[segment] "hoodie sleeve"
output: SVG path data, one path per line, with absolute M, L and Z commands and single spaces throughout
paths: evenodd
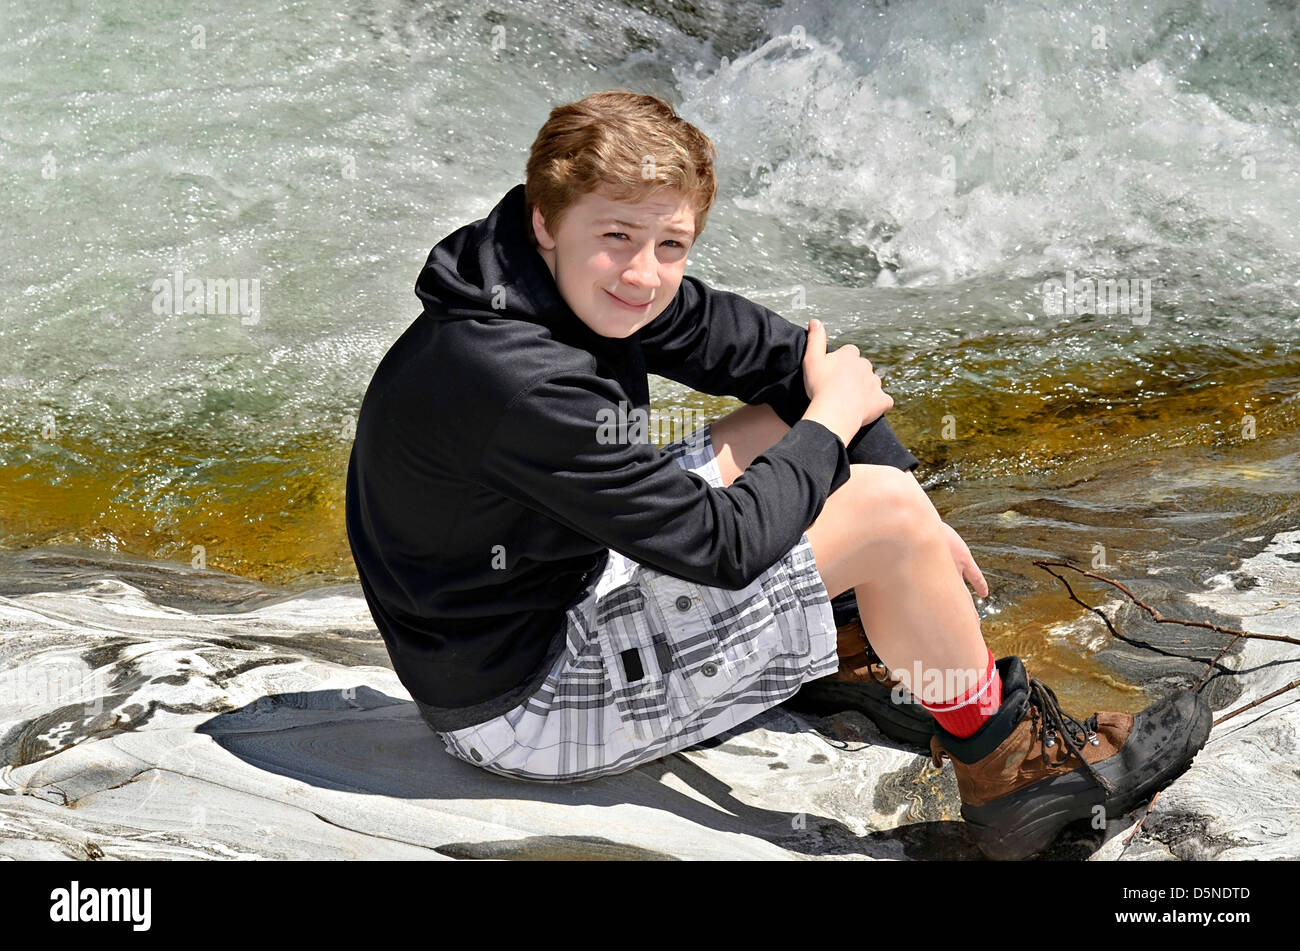
M 708 394 L 734 396 L 748 403 L 766 403 L 791 427 L 800 419 L 810 403 L 804 384 L 802 366 L 808 333 L 776 313 L 735 293 L 715 290 L 694 277 L 684 276 L 676 299 L 663 314 L 640 331 L 640 342 L 648 371 L 676 381 Z M 914 469 L 920 461 L 902 446 L 883 416 L 859 430 L 847 447 L 850 462 L 893 466 L 905 470 Z
M 601 421 L 617 420 L 619 401 L 627 398 L 616 385 L 597 376 L 552 374 L 527 386 L 506 408 L 481 455 L 479 471 L 482 484 L 638 562 L 697 583 L 734 590 L 744 587 L 791 549 L 820 512 L 828 495 L 849 479 L 849 462 L 844 445 L 828 428 L 812 420 L 802 420 L 727 488 L 714 487 L 698 474 L 684 470 L 669 455 L 648 442 L 616 441 L 618 433 L 601 430 Z

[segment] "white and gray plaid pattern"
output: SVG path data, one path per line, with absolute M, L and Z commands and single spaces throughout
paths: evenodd
M 803 682 L 834 673 L 838 668 L 836 624 L 805 533 L 790 552 L 738 592 L 696 584 L 637 563 L 611 550 L 605 571 L 567 613 L 567 646 L 538 691 L 517 707 L 483 724 L 439 734 L 451 755 L 497 774 L 540 782 L 574 782 L 619 773 L 683 749 L 735 727 L 791 696 Z M 708 426 L 704 424 L 682 440 L 662 447 L 683 467 L 722 488 Z

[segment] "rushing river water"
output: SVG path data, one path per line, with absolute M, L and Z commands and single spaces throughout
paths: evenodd
M 969 542 L 994 591 L 982 609 L 995 653 L 1021 652 L 1064 697 L 1137 709 L 1141 666 L 1098 662 L 1106 637 L 1031 560 L 1064 557 L 1138 584 L 1149 601 L 1177 615 L 1179 596 L 1300 522 L 1300 13 L 1291 1 L 1128 2 L 1071 10 L 1034 2 L 644 2 L 278 3 L 31 4 L 5 0 L 0 45 L 0 178 L 4 181 L 0 329 L 0 547 L 65 546 L 204 565 L 295 590 L 355 580 L 343 526 L 343 482 L 354 417 L 376 362 L 418 312 L 412 286 L 430 247 L 521 182 L 528 145 L 551 107 L 605 87 L 657 91 L 712 137 L 719 148 L 719 196 L 690 271 L 804 323 L 815 314 L 877 365 L 896 404 L 889 421 L 916 455 L 936 506 Z M 656 405 L 719 415 L 738 405 L 652 380 Z M 195 277 L 229 300 L 181 314 L 173 296 Z M 1116 599 L 1113 589 L 1075 585 L 1098 604 Z

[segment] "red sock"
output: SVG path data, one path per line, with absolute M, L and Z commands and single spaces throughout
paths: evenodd
M 1001 680 L 994 662 L 993 652 L 989 649 L 987 667 L 978 682 L 959 697 L 931 704 L 920 700 L 923 707 L 932 714 L 943 729 L 954 736 L 964 738 L 976 733 L 1001 706 Z

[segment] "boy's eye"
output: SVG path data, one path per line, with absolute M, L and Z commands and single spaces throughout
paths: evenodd
M 627 237 L 626 233 L 611 233 L 613 232 L 603 235 L 609 237 Z M 679 247 L 683 247 L 682 244 L 674 239 L 668 239 L 669 242 Z

